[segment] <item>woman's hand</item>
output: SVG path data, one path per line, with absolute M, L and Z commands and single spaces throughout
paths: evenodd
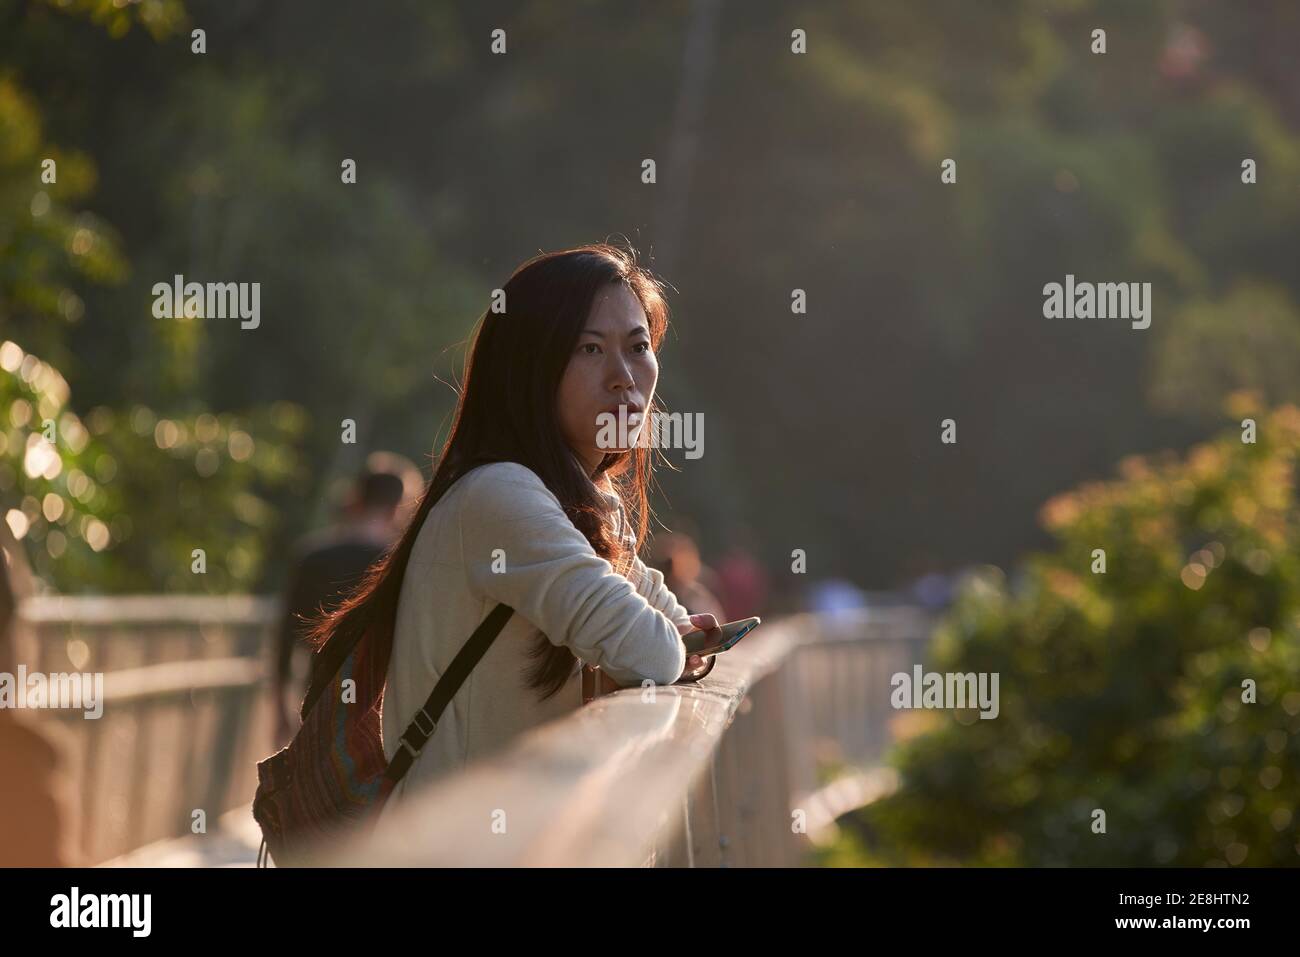
M 683 672 L 678 681 L 690 681 L 697 680 L 705 675 L 712 669 L 714 656 L 709 656 L 707 661 L 702 656 L 691 654 L 688 658 Z M 710 613 L 690 614 L 690 624 L 678 624 L 678 630 L 683 636 L 697 630 L 710 631 L 716 631 L 719 627 L 716 617 Z
M 620 690 L 621 686 L 600 669 L 583 664 L 583 703 L 586 704 L 598 697 Z M 698 655 L 689 655 L 685 668 L 677 683 L 694 681 L 708 674 L 712 669 L 716 656 L 710 656 L 706 659 Z M 696 630 L 710 630 L 719 627 L 715 615 L 704 613 L 690 616 L 691 624 L 677 624 L 680 635 L 684 635 Z

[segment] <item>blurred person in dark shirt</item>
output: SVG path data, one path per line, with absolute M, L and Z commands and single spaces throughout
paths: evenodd
M 291 708 L 288 696 L 291 686 L 300 683 L 292 678 L 295 649 L 310 650 L 302 639 L 307 621 L 341 603 L 364 576 L 371 565 L 382 557 L 401 531 L 396 516 L 410 488 L 410 476 L 394 460 L 406 462 L 399 457 L 371 455 L 366 469 L 359 475 L 342 512 L 341 520 L 335 525 L 306 536 L 297 544 L 288 580 L 276 644 L 277 650 L 273 684 L 277 718 L 277 743 L 287 742 L 297 728 L 296 706 Z M 301 701 L 300 688 L 294 688 L 294 700 Z

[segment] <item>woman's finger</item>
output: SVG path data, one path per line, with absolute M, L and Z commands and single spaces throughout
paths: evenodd
M 718 623 L 716 617 L 709 613 L 690 614 L 688 623 L 678 623 L 679 632 L 684 635 L 697 630 L 709 631 L 718 628 Z

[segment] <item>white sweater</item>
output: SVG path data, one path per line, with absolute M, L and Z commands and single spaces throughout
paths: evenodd
M 433 508 L 419 531 L 402 586 L 382 712 L 382 742 L 390 761 L 398 749 L 400 737 L 462 645 L 499 601 L 515 611 L 444 711 L 435 730 L 387 805 L 397 805 L 402 794 L 500 750 L 519 734 L 581 708 L 581 661 L 597 665 L 621 684 L 634 686 L 646 678 L 665 685 L 679 679 L 687 657 L 676 623 L 689 623 L 689 614 L 664 584 L 662 573 L 636 559 L 628 580 L 596 553 L 536 473 L 517 463 L 502 462 L 479 466 L 457 480 Z M 535 627 L 540 628 L 552 644 L 567 646 L 579 660 L 566 686 L 544 702 L 524 684 Z M 602 492 L 616 511 L 619 535 L 629 535 L 618 495 Z M 492 570 L 497 557 L 504 559 L 504 572 Z

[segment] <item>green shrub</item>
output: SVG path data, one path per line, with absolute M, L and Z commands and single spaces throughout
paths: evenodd
M 1227 403 L 1234 420 L 1255 419 L 1258 440 L 1246 443 L 1238 426 L 1180 458 L 1170 453 L 1125 459 L 1118 480 L 1088 483 L 1045 504 L 1040 519 L 1059 541 L 1052 553 L 1032 556 L 1010 587 L 996 568 L 970 575 L 934 639 L 932 671 L 1000 673 L 1001 713 L 995 720 L 980 720 L 970 712 L 935 712 L 933 729 L 898 744 L 891 758 L 902 778 L 898 792 L 853 816 L 848 856 L 857 863 L 1008 865 L 1291 865 L 1300 863 L 1296 810 L 1300 797 L 1300 522 L 1295 485 L 1300 408 L 1261 409 L 1254 395 L 1236 394 Z M 1094 572 L 1094 549 L 1105 549 L 1105 573 Z M 1094 809 L 1105 811 L 1105 833 L 1094 833 Z M 1245 682 L 1254 682 L 1254 702 L 1246 703 Z

